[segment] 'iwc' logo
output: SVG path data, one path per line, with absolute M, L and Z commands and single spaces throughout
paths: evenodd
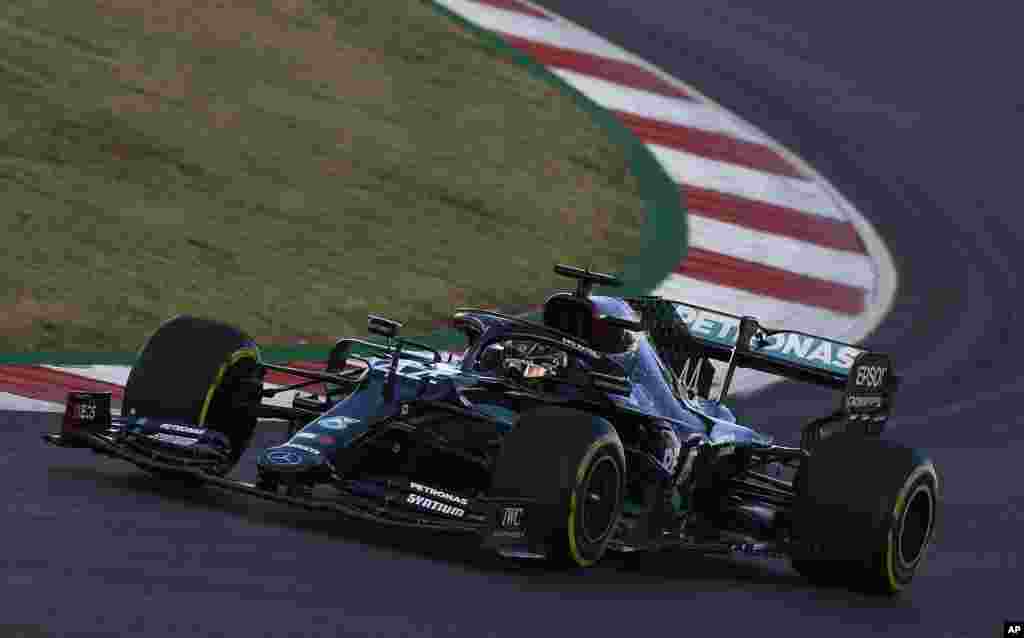
M 522 518 L 524 511 L 524 507 L 508 507 L 503 509 L 501 524 L 503 528 L 519 528 L 522 524 Z

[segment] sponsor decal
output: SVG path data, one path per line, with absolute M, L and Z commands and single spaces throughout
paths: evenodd
M 314 448 L 307 446 L 293 443 L 289 443 L 282 447 L 294 448 L 299 449 L 314 455 L 319 455 L 322 453 L 320 451 Z
M 523 507 L 506 507 L 502 509 L 501 522 L 501 527 L 506 528 L 520 528 L 522 524 L 524 509 Z
M 461 508 L 439 502 L 417 494 L 409 494 L 406 500 L 407 503 L 425 510 L 437 512 L 460 518 L 465 515 L 465 510 Z
M 561 342 L 574 350 L 588 355 L 593 358 L 600 358 L 600 355 L 594 350 L 577 343 L 569 339 L 562 337 Z
M 301 463 L 302 457 L 298 453 L 282 450 L 276 450 L 271 452 L 266 456 L 271 463 L 282 465 L 297 465 Z
M 335 444 L 336 440 L 333 436 L 329 435 L 320 435 L 317 440 L 320 444 L 329 446 Z
M 739 320 L 733 318 L 679 304 L 676 308 L 676 313 L 688 327 L 692 334 L 714 341 L 728 345 L 732 345 L 736 341 L 739 325 Z
M 192 438 L 185 437 L 163 433 L 158 433 L 150 435 L 152 439 L 180 446 L 189 446 L 195 444 L 196 440 Z
M 77 418 L 84 421 L 95 420 L 97 411 L 94 403 L 88 402 L 90 403 L 80 403 L 77 407 Z
M 768 354 L 774 359 L 782 359 L 808 366 L 842 374 L 848 373 L 856 357 L 862 350 L 817 337 L 788 333 L 781 333 L 769 336 L 760 344 L 756 340 L 751 344 L 754 351 Z M 739 325 L 739 319 L 679 304 L 676 307 L 676 313 L 688 327 L 692 335 L 729 347 L 736 343 Z
M 316 422 L 320 426 L 330 430 L 334 430 L 341 431 L 346 429 L 352 425 L 359 422 L 359 419 L 343 416 L 338 417 L 332 417 L 322 418 Z
M 162 430 L 166 430 L 200 436 L 205 433 L 204 429 L 190 427 L 169 423 L 165 423 L 158 426 Z
M 409 488 L 432 496 L 445 499 L 463 506 L 468 505 L 468 499 L 454 495 L 450 493 L 428 486 L 414 482 L 409 482 Z
M 857 369 L 855 382 L 857 386 L 869 388 L 878 388 L 884 381 L 887 372 L 887 368 L 883 366 L 862 366 Z
M 522 530 L 514 530 L 496 529 L 491 533 L 491 538 L 500 539 L 521 539 L 525 538 L 525 532 Z
M 881 397 L 875 396 L 851 396 L 847 398 L 847 407 L 851 409 L 877 408 L 881 408 L 883 401 Z

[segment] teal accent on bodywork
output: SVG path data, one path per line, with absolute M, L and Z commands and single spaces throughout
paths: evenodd
M 366 430 L 387 412 L 383 389 L 390 365 L 390 359 L 371 357 L 368 360 L 372 368 L 361 386 L 348 398 L 340 402 L 323 416 L 307 425 L 304 431 L 331 434 L 343 445 Z M 739 423 L 730 409 L 723 404 L 699 397 L 685 400 L 686 406 L 678 405 L 685 420 L 692 420 L 696 425 L 701 422 L 694 414 L 701 414 L 710 424 L 707 434 L 712 445 L 770 446 L 774 439 Z M 397 370 L 400 401 L 412 401 L 428 384 L 450 381 L 458 388 L 464 389 L 479 385 L 480 379 L 477 375 L 464 372 L 459 365 L 402 359 Z M 502 434 L 508 432 L 514 425 L 518 414 L 508 408 L 474 400 L 473 408 L 497 420 L 496 431 Z M 358 419 L 360 423 L 344 428 L 324 428 L 323 421 L 342 417 Z M 620 409 L 629 409 L 631 406 L 619 404 Z M 639 409 L 638 414 L 647 413 Z
M 435 364 L 404 360 L 400 362 L 397 373 L 398 393 L 398 402 L 389 404 L 385 397 L 385 389 L 390 367 L 390 359 L 370 359 L 371 370 L 359 387 L 346 398 L 335 405 L 327 412 L 302 428 L 298 434 L 310 433 L 320 435 L 331 435 L 335 440 L 334 447 L 343 448 L 367 431 L 377 422 L 397 415 L 403 403 L 414 401 L 432 385 L 436 385 L 450 381 L 458 388 L 467 388 L 478 384 L 478 377 L 465 374 L 457 367 L 443 363 Z M 487 404 L 475 403 L 473 408 L 496 419 L 495 430 L 497 434 L 506 434 L 513 426 L 517 417 L 513 411 Z
M 772 437 L 761 434 L 750 428 L 739 424 L 719 422 L 714 424 L 709 435 L 712 445 L 725 445 L 729 444 L 759 446 L 772 446 Z
M 712 423 L 708 436 L 713 445 L 737 444 L 742 445 L 767 446 L 771 445 L 773 441 L 772 437 L 764 435 L 746 426 L 737 423 L 733 412 L 726 406 L 715 401 L 699 397 L 695 397 L 685 400 L 691 410 L 708 418 Z
M 377 420 L 391 416 L 392 412 L 386 410 L 384 388 L 387 374 L 381 371 L 373 371 L 362 383 L 359 388 L 348 397 L 337 404 L 328 412 L 305 426 L 298 434 L 309 433 L 332 436 L 336 442 L 330 447 L 345 448 L 361 435 L 368 431 Z M 400 397 L 411 399 L 413 395 L 403 383 L 400 389 Z
M 822 338 L 790 333 L 783 333 L 767 337 L 765 345 L 760 347 L 754 346 L 753 351 L 775 359 L 817 368 L 834 374 L 847 375 L 856 356 L 865 351 Z
M 625 514 L 636 515 L 641 515 L 647 512 L 649 508 L 645 508 L 642 504 L 637 503 L 628 498 L 623 501 L 623 511 Z
M 841 342 L 821 337 L 787 332 L 782 332 L 767 337 L 764 343 L 751 341 L 751 352 L 771 359 L 813 368 L 842 376 L 847 375 L 855 358 L 862 350 Z M 735 345 L 739 326 L 739 317 L 687 305 L 683 302 L 674 302 L 676 315 L 687 325 L 691 335 L 697 339 L 730 348 Z

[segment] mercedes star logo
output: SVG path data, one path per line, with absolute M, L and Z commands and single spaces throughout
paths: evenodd
M 284 451 L 275 451 L 268 454 L 268 459 L 271 463 L 285 465 L 296 465 L 301 463 L 302 458 L 300 454 L 294 452 Z

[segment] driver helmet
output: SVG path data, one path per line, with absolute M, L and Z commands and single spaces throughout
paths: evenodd
M 590 299 L 594 309 L 594 317 L 592 323 L 591 336 L 592 346 L 599 351 L 606 353 L 622 353 L 633 347 L 637 336 L 633 331 L 612 325 L 600 317 L 605 316 L 632 322 L 639 322 L 639 318 L 631 307 L 625 302 L 618 298 L 593 295 Z

